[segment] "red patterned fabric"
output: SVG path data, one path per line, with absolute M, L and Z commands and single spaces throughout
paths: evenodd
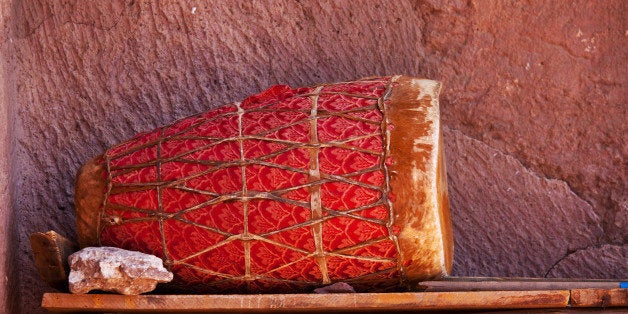
M 108 150 L 104 156 L 109 184 L 102 210 L 104 223 L 100 233 L 101 244 L 150 253 L 161 257 L 174 273 L 178 284 L 195 291 L 230 292 L 279 292 L 300 291 L 331 282 L 344 281 L 359 285 L 368 281 L 399 280 L 401 265 L 395 233 L 391 220 L 392 213 L 386 168 L 393 161 L 386 154 L 386 139 L 382 134 L 387 92 L 391 86 L 389 77 L 369 80 L 307 88 L 293 89 L 287 86 L 275 86 L 238 104 L 229 105 L 178 121 L 171 125 L 135 137 Z

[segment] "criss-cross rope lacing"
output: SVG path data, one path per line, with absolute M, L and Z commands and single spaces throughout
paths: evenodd
M 325 91 L 324 85 L 291 98 L 309 98 L 311 105 L 310 109 L 272 108 L 282 100 L 251 108 L 243 108 L 239 102 L 234 108 L 204 119 L 202 114 L 186 118 L 193 123 L 173 133 L 166 134 L 167 127 L 163 127 L 148 135 L 144 142 L 126 149 L 120 149 L 120 145 L 112 148 L 103 155 L 107 171 L 107 188 L 101 214 L 100 240 L 107 228 L 143 223 L 157 223 L 161 246 L 161 256 L 168 268 L 187 267 L 199 273 L 214 276 L 219 279 L 203 284 L 218 287 L 228 281 L 245 281 L 247 291 L 251 288 L 250 283 L 255 280 L 290 283 L 300 286 L 326 284 L 335 281 L 330 275 L 328 260 L 335 257 L 367 262 L 386 263 L 392 266 L 341 280 L 350 283 L 368 282 L 370 278 L 380 279 L 390 277 L 398 284 L 405 281 L 403 264 L 399 257 L 399 245 L 393 225 L 393 211 L 389 181 L 388 156 L 389 149 L 387 105 L 393 82 L 382 82 L 386 84 L 384 93 L 379 97 L 335 91 Z M 270 200 L 307 209 L 311 213 L 308 220 L 278 229 L 256 234 L 249 230 L 249 200 Z M 345 217 L 381 226 L 388 231 L 385 235 L 331 251 L 326 251 L 323 244 L 323 223 L 337 217 Z M 188 256 L 172 256 L 168 249 L 164 226 L 167 220 L 175 220 L 181 223 L 197 227 L 225 238 Z M 333 182 L 342 183 L 375 191 L 381 195 L 376 201 L 349 209 L 335 210 L 324 206 L 321 201 L 321 185 Z M 229 202 L 241 202 L 243 213 L 243 229 L 241 233 L 235 233 L 187 219 L 186 215 L 208 206 L 224 204 Z M 332 174 L 322 171 L 319 162 L 321 148 L 337 148 L 379 157 L 379 163 L 375 166 L 343 174 Z M 235 241 L 241 241 L 244 252 L 244 273 L 240 275 L 227 274 L 194 265 L 190 261 Z M 247 167 L 253 165 L 274 168 L 307 176 L 307 182 L 270 191 L 258 191 L 247 188 Z M 260 274 L 254 274 L 251 270 L 251 241 L 259 241 L 281 248 L 301 253 L 302 257 Z M 378 133 L 353 135 L 342 139 L 324 142 L 318 138 L 318 121 L 327 117 L 336 117 L 365 124 L 378 125 Z M 187 186 L 186 182 L 217 171 L 238 168 L 241 174 L 241 190 L 230 193 L 221 193 L 196 187 Z M 243 115 L 266 112 L 281 113 L 302 113 L 304 118 L 252 134 L 243 134 Z M 308 259 L 315 259 L 321 274 L 320 281 L 293 280 L 269 275 Z M 162 195 L 165 188 L 201 195 L 207 199 L 174 212 L 165 210 Z M 110 197 L 116 194 L 156 190 L 156 210 L 109 202 Z M 324 110 L 319 107 L 320 95 L 335 95 L 372 100 L 374 104 L 340 111 Z M 268 238 L 279 233 L 306 227 L 311 229 L 314 245 L 313 252 Z M 205 125 L 233 118 L 237 121 L 238 135 L 227 137 L 190 135 L 190 131 Z M 237 143 L 239 158 L 227 161 L 194 159 L 189 156 L 225 143 Z M 307 170 L 284 164 L 273 163 L 271 159 L 295 149 L 305 149 L 310 157 Z M 207 168 L 176 179 L 163 180 L 162 168 L 165 163 L 200 165 Z M 270 135 L 306 122 L 309 127 L 309 142 L 304 142 L 268 137 Z M 277 144 L 284 147 L 254 158 L 245 158 L 244 142 L 251 140 Z M 392 241 L 396 253 L 391 257 L 356 255 L 350 253 L 384 241 Z M 163 146 L 169 141 L 203 141 L 207 143 L 170 156 L 163 156 Z M 120 182 L 116 178 L 131 175 L 155 167 L 154 181 Z M 112 162 L 152 148 L 156 156 L 137 163 L 123 164 Z M 385 207 L 389 211 L 385 220 L 361 216 L 358 212 L 379 206 Z M 382 185 L 373 185 L 353 178 L 357 176 L 379 171 L 384 178 Z M 381 150 L 358 147 L 351 142 L 367 139 L 380 136 L 382 145 Z M 285 194 L 303 189 L 309 190 L 309 201 L 285 197 Z M 381 118 L 373 120 L 358 115 L 376 110 L 381 113 Z M 121 244 L 109 239 L 104 244 Z M 115 214 L 121 212 L 128 216 L 123 218 Z

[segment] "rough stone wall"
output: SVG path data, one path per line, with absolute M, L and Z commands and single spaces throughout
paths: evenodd
M 1 0 L 0 5 L 0 312 L 13 313 L 20 306 L 17 302 L 18 275 L 16 271 L 15 254 L 17 247 L 17 234 L 15 226 L 11 200 L 13 188 L 11 170 L 11 158 L 13 145 L 12 126 L 14 111 L 13 105 L 16 101 L 15 86 L 13 78 L 14 66 L 13 49 L 10 36 L 11 23 L 10 16 L 10 2 Z
M 188 115 L 244 98 L 273 84 L 308 85 L 374 75 L 405 74 L 442 80 L 445 86 L 441 100 L 456 245 L 454 274 L 464 276 L 516 276 L 614 278 L 626 275 L 628 208 L 625 165 L 626 111 L 626 1 L 375 1 L 103 1 L 11 0 L 9 42 L 2 40 L 3 50 L 12 49 L 12 79 L 17 97 L 0 109 L 9 110 L 14 154 L 11 160 L 13 207 L 19 232 L 19 253 L 12 260 L 20 268 L 22 312 L 38 312 L 42 291 L 49 291 L 37 276 L 28 244 L 29 233 L 52 229 L 74 238 L 73 182 L 78 166 L 108 147 L 135 134 Z

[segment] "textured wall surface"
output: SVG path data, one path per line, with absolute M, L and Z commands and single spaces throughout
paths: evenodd
M 11 157 L 14 145 L 12 129 L 16 98 L 13 74 L 15 65 L 13 55 L 13 48 L 10 36 L 11 23 L 10 14 L 10 3 L 6 1 L 0 1 L 0 312 L 12 313 L 16 311 L 19 306 L 17 298 L 18 290 L 18 274 L 16 270 L 17 265 L 15 258 L 18 241 L 11 201 L 11 193 L 13 189 Z
M 35 272 L 27 237 L 30 233 L 52 229 L 74 238 L 73 181 L 79 166 L 108 147 L 135 134 L 197 112 L 242 99 L 273 84 L 308 85 L 374 75 L 403 74 L 426 77 L 445 82 L 441 102 L 442 120 L 448 128 L 445 136 L 456 244 L 454 274 L 478 276 L 617 277 L 626 274 L 628 207 L 624 139 L 626 135 L 627 2 L 622 0 L 597 2 L 583 1 L 238 1 L 72 1 L 10 1 L 9 28 L 3 28 L 3 54 L 11 50 L 11 86 L 17 97 L 9 103 L 1 102 L 10 119 L 13 147 L 11 191 L 19 238 L 19 252 L 12 261 L 20 267 L 22 311 L 26 313 L 37 312 L 41 294 L 48 289 Z

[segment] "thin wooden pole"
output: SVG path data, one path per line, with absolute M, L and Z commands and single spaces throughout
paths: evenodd
M 536 290 L 560 290 L 583 289 L 613 289 L 620 288 L 621 281 L 599 280 L 557 279 L 535 278 L 512 278 L 490 277 L 447 277 L 442 280 L 436 281 L 428 281 L 420 282 L 416 287 L 417 291 L 439 292 L 454 291 L 513 291 Z

